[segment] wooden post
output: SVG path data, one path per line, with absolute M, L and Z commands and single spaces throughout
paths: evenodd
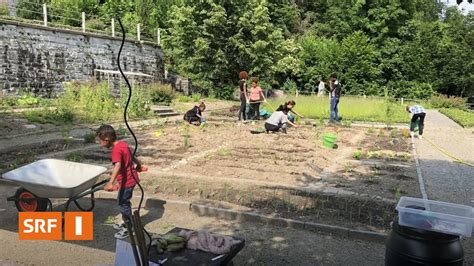
M 85 16 L 85 12 L 82 12 L 82 28 L 83 32 L 86 32 Z
M 161 39 L 160 30 L 158 27 L 157 32 L 157 44 L 160 45 L 161 43 Z
M 140 41 L 140 24 L 137 24 L 137 40 Z
M 43 10 L 44 22 L 44 26 L 48 27 L 46 26 L 48 26 L 47 23 L 48 25 L 47 12 L 47 8 L 46 4 L 43 4 Z
M 112 35 L 112 37 L 115 37 L 115 25 L 114 18 L 112 18 L 111 21 Z

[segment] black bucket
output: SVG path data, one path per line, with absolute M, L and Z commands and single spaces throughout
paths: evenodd
M 464 254 L 459 236 L 440 233 L 413 228 L 399 225 L 397 221 L 393 222 L 392 230 L 386 243 L 385 266 L 397 266 L 402 265 L 406 266 L 433 265 L 463 265 Z

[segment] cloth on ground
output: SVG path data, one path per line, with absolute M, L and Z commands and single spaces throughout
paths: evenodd
M 241 242 L 240 240 L 237 240 L 229 236 L 227 236 L 212 234 L 205 230 L 195 231 L 189 231 L 183 230 L 178 234 L 185 237 L 187 242 L 186 247 L 193 250 L 201 250 L 206 252 L 210 252 L 216 254 L 223 254 L 227 253 L 231 250 L 232 246 Z

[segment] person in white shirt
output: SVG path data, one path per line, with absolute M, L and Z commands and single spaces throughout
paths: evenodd
M 324 96 L 325 92 L 325 84 L 323 79 L 321 76 L 318 87 L 318 92 L 317 96 Z
M 413 115 L 412 116 L 412 117 L 410 125 L 410 134 L 413 138 L 414 134 L 414 131 L 416 123 L 418 122 L 419 139 L 422 139 L 423 132 L 424 126 L 424 121 L 426 114 L 424 108 L 420 105 L 414 105 L 412 106 L 406 106 L 406 111 Z
M 289 110 L 286 108 L 283 110 L 274 112 L 266 121 L 265 125 L 265 129 L 267 133 L 272 132 L 278 132 L 281 128 L 283 133 L 287 133 L 286 130 L 289 126 L 290 125 L 296 128 L 298 127 L 297 125 L 292 122 L 288 120 L 288 114 Z

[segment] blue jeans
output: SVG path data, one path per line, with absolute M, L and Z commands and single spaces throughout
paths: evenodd
M 335 97 L 331 97 L 330 104 L 330 122 L 334 122 L 339 120 L 338 108 L 339 98 Z
M 125 217 L 131 219 L 132 215 L 131 207 L 131 203 L 130 201 L 132 197 L 133 193 L 134 187 L 130 187 L 132 188 L 122 188 L 119 190 L 118 197 L 118 204 L 120 208 L 120 211 L 125 222 Z

